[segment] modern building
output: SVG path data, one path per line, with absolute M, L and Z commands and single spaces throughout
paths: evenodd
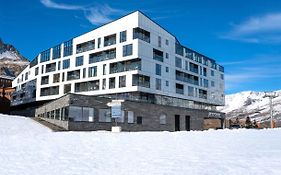
M 21 106 L 28 107 L 47 102 L 53 103 L 69 93 L 78 94 L 86 98 L 91 97 L 111 99 L 123 99 L 127 101 L 142 103 L 143 105 L 152 104 L 165 106 L 181 108 L 186 111 L 191 110 L 196 110 L 205 111 L 205 118 L 223 118 L 223 114 L 216 111 L 216 106 L 224 105 L 224 68 L 216 63 L 214 60 L 180 44 L 177 38 L 141 12 L 137 11 L 112 22 L 111 22 L 89 32 L 59 44 L 40 53 L 19 75 L 13 82 L 16 91 L 13 95 L 12 106 L 16 109 Z M 82 118 L 78 116 L 71 119 L 78 122 Z M 48 116 L 47 113 L 53 111 L 44 111 L 44 117 Z M 98 115 L 100 109 L 96 109 L 95 115 Z M 38 115 L 43 116 L 42 111 L 34 115 Z M 163 114 L 168 112 L 163 108 Z M 192 118 L 196 118 L 196 116 L 188 115 Z M 149 118 L 148 113 L 144 118 Z M 173 121 L 175 118 L 176 112 L 173 116 Z M 89 122 L 89 118 L 84 120 Z M 196 129 L 203 129 L 199 127 Z

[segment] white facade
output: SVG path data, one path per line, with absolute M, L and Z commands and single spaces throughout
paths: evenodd
M 43 57 L 43 53 L 38 54 L 37 63 L 32 64 L 25 68 L 13 82 L 13 85 L 19 92 L 29 81 L 36 80 L 36 89 L 35 100 L 38 101 L 55 99 L 64 95 L 67 91 L 65 85 L 71 86 L 70 92 L 88 95 L 94 95 L 115 94 L 131 92 L 141 92 L 179 98 L 211 105 L 224 105 L 224 92 L 223 67 L 216 64 L 213 60 L 195 52 L 191 55 L 186 54 L 187 48 L 183 47 L 183 55 L 176 54 L 175 50 L 177 39 L 157 24 L 140 12 L 137 11 L 126 16 L 98 28 L 87 33 L 72 39 L 72 54 L 68 56 L 64 56 L 64 42 L 60 46 L 60 57 L 55 59 L 53 57 L 54 47 L 47 51 L 47 61 L 42 62 Z M 113 71 L 122 67 L 122 61 L 138 59 L 136 62 L 141 62 L 141 66 L 131 66 L 129 70 L 117 72 Z M 136 74 L 144 75 L 149 77 L 149 87 L 146 87 L 142 84 L 133 84 L 133 76 Z M 144 30 L 149 33 L 149 42 L 133 36 L 136 27 Z M 111 56 L 107 56 L 106 60 L 89 63 L 90 58 L 99 59 L 97 53 L 110 50 L 113 49 Z M 76 50 L 82 51 L 80 44 L 90 41 L 94 42 L 94 49 L 88 50 L 89 46 L 84 47 L 86 51 L 80 53 Z M 105 37 L 115 35 L 115 44 L 105 46 L 106 41 Z M 132 43 L 132 53 L 130 56 L 130 47 L 128 46 L 128 56 L 123 56 L 124 46 Z M 89 78 L 89 68 L 97 65 L 96 75 Z M 192 81 L 187 78 L 176 78 L 176 71 L 180 73 L 192 78 Z M 83 64 L 79 66 L 76 65 L 76 58 L 83 55 Z M 120 36 L 122 31 L 126 31 L 126 41 L 120 42 Z M 54 69 L 49 72 L 45 71 L 51 63 L 55 63 Z M 110 78 L 115 78 L 115 88 L 109 86 Z M 64 60 L 69 60 L 70 64 L 69 67 L 64 69 Z M 80 76 L 70 74 L 69 72 L 78 70 L 80 71 Z M 154 59 L 153 48 L 161 57 Z M 195 66 L 194 72 L 190 71 L 190 66 L 192 62 Z M 119 87 L 119 77 L 123 78 L 122 87 Z M 93 84 L 78 84 L 78 83 L 94 81 Z M 117 63 L 115 69 L 110 68 L 113 63 Z M 127 61 L 125 65 L 128 67 L 131 63 Z M 57 87 L 52 90 L 45 89 L 51 87 Z M 68 80 L 68 73 L 70 78 L 76 77 L 72 80 Z M 41 80 L 48 75 L 48 80 Z M 105 78 L 105 86 L 102 85 Z M 36 68 L 39 73 L 36 75 Z M 112 56 L 112 60 L 107 58 Z M 114 48 L 116 52 L 114 57 Z M 206 71 L 205 75 L 202 70 Z M 92 71 L 90 74 L 95 75 Z M 50 56 L 48 59 L 48 51 Z M 140 80 L 144 80 L 141 76 Z M 161 66 L 161 71 L 158 70 Z

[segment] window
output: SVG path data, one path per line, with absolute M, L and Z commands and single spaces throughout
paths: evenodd
M 169 55 L 170 54 L 166 53 L 166 59 L 169 59 Z
M 188 96 L 189 96 L 193 97 L 194 95 L 194 87 L 188 86 Z
M 141 124 L 139 125 L 143 124 L 143 120 L 141 116 L 137 116 L 137 124 Z
M 99 90 L 99 80 L 93 80 L 95 81 L 90 81 L 78 83 L 75 83 L 75 92 L 79 92 L 92 91 Z
M 86 68 L 83 68 L 83 78 L 86 78 Z
M 54 74 L 53 77 L 53 83 L 57 83 L 60 82 L 60 73 L 56 73 L 58 74 Z
M 70 67 L 70 59 L 65 59 L 67 60 L 63 60 L 63 69 L 66 69 Z
M 124 75 L 125 76 L 120 76 L 119 79 L 119 88 L 126 87 L 126 76 Z
M 114 35 L 111 35 L 104 37 L 104 47 L 116 44 L 116 34 L 112 34 Z
M 150 43 L 150 32 L 147 31 L 143 29 L 139 28 L 134 28 L 133 31 L 133 39 L 140 39 L 146 42 Z
M 106 75 L 106 64 L 103 64 L 103 75 Z
M 134 123 L 134 112 L 132 111 L 128 111 L 128 123 Z
M 82 110 L 82 121 L 86 121 L 93 122 L 94 120 L 94 108 L 83 107 Z
M 45 73 L 44 72 L 44 65 L 42 65 L 41 68 L 41 74 Z
M 156 78 L 156 90 L 161 90 L 161 79 Z
M 211 81 L 211 86 L 214 87 L 215 87 L 215 82 L 213 81 Z
M 184 94 L 184 85 L 176 83 L 176 93 L 180 94 Z
M 39 67 L 36 67 L 35 70 L 35 76 L 38 75 L 39 69 Z
M 109 109 L 99 109 L 99 122 L 111 122 L 111 110 Z
M 64 82 L 65 78 L 65 73 L 63 71 L 62 76 L 62 82 Z
M 208 88 L 209 85 L 207 84 L 209 84 L 207 79 L 204 79 L 203 82 L 203 86 L 206 88 Z
M 64 54 L 62 55 L 67 56 L 72 55 L 73 49 L 72 45 L 73 43 L 72 38 L 71 40 L 64 42 Z
M 116 49 L 114 48 L 115 49 L 111 49 L 95 53 L 89 55 L 89 64 L 102 61 L 106 60 L 115 59 L 116 57 Z
M 188 61 L 185 60 L 185 70 L 189 70 L 188 67 L 188 63 L 189 65 Z
M 205 90 L 199 89 L 199 98 L 207 99 L 207 91 Z
M 128 71 L 135 70 L 141 70 L 141 59 L 137 58 L 137 59 L 122 61 L 120 62 L 110 63 L 110 74 L 115 73 Z
M 44 85 L 49 83 L 49 76 L 43 76 L 41 79 L 41 85 Z
M 153 59 L 159 61 L 163 62 L 163 52 L 159 50 L 155 49 L 153 49 Z
M 80 70 L 77 70 L 73 71 L 67 72 L 67 79 L 68 81 L 73 80 L 81 79 L 80 78 Z
M 59 61 L 58 64 L 58 70 L 62 69 L 61 68 L 61 61 Z
M 169 44 L 169 40 L 167 38 L 165 42 L 168 47 Z
M 127 35 L 126 31 L 122 31 L 121 33 L 120 31 L 120 43 L 125 42 L 127 39 Z
M 211 76 L 214 76 L 214 72 L 215 71 L 211 70 Z
M 175 43 L 175 53 L 179 55 L 183 56 L 183 52 L 184 48 L 178 41 Z
M 103 90 L 106 89 L 106 79 L 103 79 L 102 82 L 102 88 Z
M 189 69 L 190 71 L 198 74 L 199 72 L 199 66 L 196 64 L 190 62 L 189 65 Z
M 161 65 L 160 64 L 156 64 L 155 68 L 156 72 L 156 76 L 157 75 L 161 76 Z
M 168 88 L 169 84 L 169 81 L 166 80 L 166 85 Z
M 134 74 L 132 78 L 133 79 L 132 82 L 132 86 L 140 86 L 148 88 L 150 88 L 150 77 L 148 76 L 138 74 Z
M 45 62 L 50 60 L 50 49 L 47 50 L 42 52 L 41 53 L 40 60 L 41 64 L 43 62 Z
M 100 48 L 101 44 L 101 38 L 98 38 L 98 48 Z
M 131 44 L 127 45 L 124 45 L 123 48 L 123 57 L 132 55 L 133 49 L 133 45 Z
M 169 67 L 166 67 L 166 71 L 168 74 L 169 70 Z
M 68 116 L 70 121 L 82 121 L 82 107 L 73 106 L 69 106 L 69 112 Z
M 159 120 L 161 125 L 165 125 L 166 123 L 166 115 L 165 114 L 161 114 Z
M 28 72 L 26 72 L 25 75 L 25 80 L 28 80 Z
M 41 88 L 40 95 L 41 96 L 57 95 L 59 94 L 59 86 L 55 86 L 51 87 Z
M 91 50 L 93 50 L 95 47 L 95 40 L 90 40 L 92 41 L 88 41 L 77 45 L 76 48 L 76 53 L 80 53 L 85 52 Z
M 93 77 L 97 76 L 97 66 L 92 66 L 94 67 L 89 67 L 88 70 L 88 77 Z
M 176 67 L 181 68 L 182 68 L 182 59 L 177 57 L 175 57 L 175 63 Z
M 158 47 L 161 47 L 161 38 L 162 37 L 158 36 Z
M 76 57 L 76 65 L 75 63 L 76 67 L 84 65 L 83 64 L 83 56 L 78 56 L 80 57 Z
M 222 80 L 224 79 L 224 75 L 222 73 L 220 76 Z
M 61 57 L 61 45 L 56 45 L 58 46 L 53 47 L 53 52 L 52 50 L 53 54 L 52 52 L 52 58 L 53 60 L 57 59 Z
M 56 63 L 50 63 L 52 64 L 47 64 L 46 67 L 46 71 L 45 69 L 46 73 L 56 71 Z
M 65 84 L 64 87 L 64 94 L 69 93 L 67 92 L 71 92 L 71 84 Z
M 176 70 L 176 80 L 180 81 L 185 82 L 196 85 L 199 85 L 199 78 L 200 77 L 196 76 L 180 71 Z
M 113 78 L 109 78 L 109 89 L 111 89 L 115 88 L 115 77 L 111 77 Z
M 205 76 L 206 78 L 207 74 L 207 68 L 203 68 L 203 76 Z

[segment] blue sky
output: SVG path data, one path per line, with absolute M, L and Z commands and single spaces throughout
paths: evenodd
M 175 35 L 182 44 L 217 60 L 217 62 L 225 67 L 226 91 L 227 94 L 248 90 L 261 91 L 281 90 L 281 0 L 227 0 L 214 0 L 210 1 L 202 0 L 175 0 L 171 1 L 155 0 L 111 0 L 103 0 L 98 1 L 88 0 L 71 1 L 61 0 L 0 0 L 0 37 L 6 42 L 13 44 L 26 57 L 32 60 L 38 53 L 50 47 L 91 30 L 102 24 L 118 18 L 135 10 L 141 10 L 166 29 Z

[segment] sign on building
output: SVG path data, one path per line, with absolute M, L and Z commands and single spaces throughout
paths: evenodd
M 125 101 L 123 100 L 112 100 L 112 102 L 109 102 L 107 105 L 111 107 L 111 110 L 112 118 L 121 118 L 122 116 L 121 103 Z

